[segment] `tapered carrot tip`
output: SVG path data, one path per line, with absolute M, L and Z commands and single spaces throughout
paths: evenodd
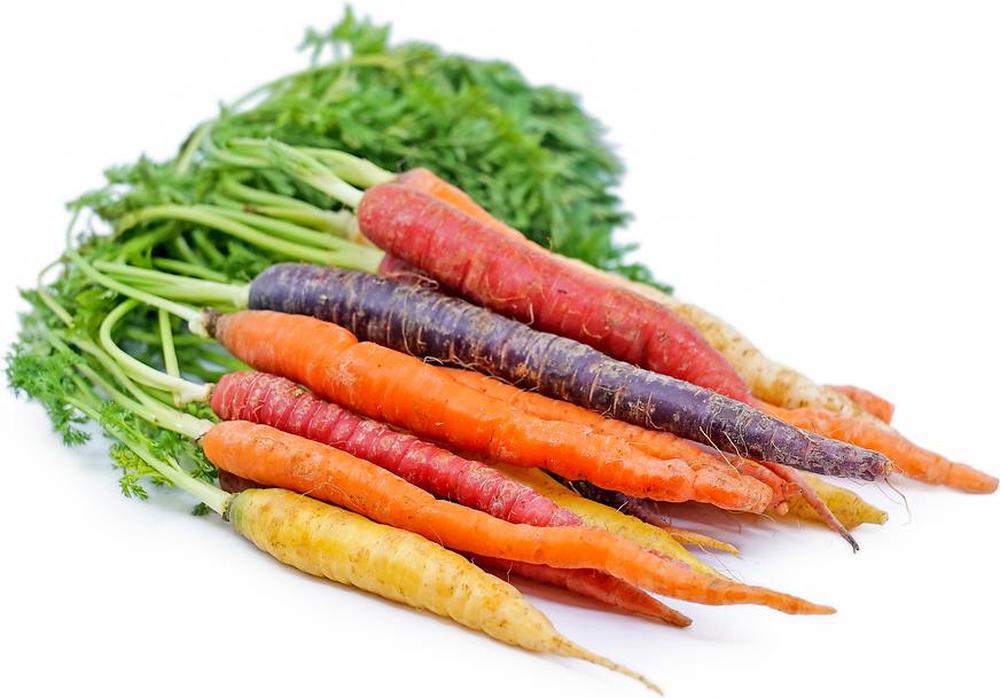
M 995 492 L 998 486 L 998 479 L 962 463 L 953 463 L 946 478 L 945 484 L 956 489 L 971 493 L 987 494 Z
M 757 588 L 759 592 L 763 592 L 763 597 L 760 602 L 769 607 L 788 614 L 797 615 L 828 615 L 836 613 L 836 609 L 830 606 L 814 603 L 791 595 L 778 593 L 765 589 Z
M 606 668 L 638 681 L 657 694 L 663 695 L 663 691 L 659 686 L 643 675 L 635 671 L 599 655 L 593 653 L 568 640 L 564 640 L 563 646 L 556 650 L 559 655 L 578 658 Z
M 816 604 L 803 600 L 799 600 L 802 604 L 801 609 L 792 612 L 794 613 L 816 615 L 831 615 L 837 612 L 835 608 L 831 606 Z
M 689 627 L 692 623 L 692 619 L 689 617 L 671 608 L 667 607 L 668 612 L 664 612 L 656 618 L 669 625 L 682 628 Z

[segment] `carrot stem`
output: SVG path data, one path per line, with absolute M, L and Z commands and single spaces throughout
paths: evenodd
M 152 260 L 152 265 L 157 268 L 175 272 L 186 275 L 196 277 L 203 280 L 214 281 L 223 283 L 229 280 L 225 274 L 213 270 L 198 263 L 191 263 L 175 259 L 159 257 L 154 257 Z
M 150 269 L 112 262 L 96 261 L 94 267 L 121 281 L 143 285 L 146 290 L 163 298 L 167 295 L 174 298 L 181 295 L 190 300 L 213 305 L 220 304 L 243 308 L 247 306 L 249 290 L 249 284 L 234 284 L 190 278 Z M 169 290 L 169 294 L 160 294 L 157 289 Z
M 333 171 L 311 155 L 278 141 L 271 140 L 266 143 L 265 155 L 269 164 L 338 201 L 344 205 L 356 210 L 361 202 L 363 192 L 337 176 Z
M 182 405 L 192 401 L 203 401 L 207 399 L 210 390 L 209 386 L 195 384 L 178 376 L 173 376 L 155 369 L 136 359 L 119 347 L 114 341 L 112 335 L 115 326 L 123 317 L 137 306 L 137 300 L 129 299 L 120 304 L 109 313 L 101 324 L 99 330 L 99 340 L 102 347 L 123 369 L 128 376 L 137 382 L 175 394 Z
M 167 204 L 149 207 L 131 212 L 120 219 L 116 230 L 120 233 L 141 223 L 154 220 L 180 220 L 212 228 L 274 253 L 329 266 L 339 266 L 370 271 L 375 271 L 384 255 L 380 250 L 340 240 L 336 249 L 322 249 L 282 239 L 210 209 L 198 207 Z
M 158 324 L 160 336 L 161 349 L 166 374 L 175 378 L 180 378 L 180 373 L 178 361 L 171 324 L 171 317 L 169 313 L 162 309 L 158 309 Z M 183 405 L 180 392 L 173 390 L 175 405 L 179 406 Z

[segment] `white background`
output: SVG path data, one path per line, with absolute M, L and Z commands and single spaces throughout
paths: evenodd
M 823 381 L 861 384 L 896 401 L 898 426 L 921 443 L 996 473 L 997 235 L 1000 225 L 1000 23 L 991 3 L 541 3 L 370 2 L 360 9 L 395 24 L 395 37 L 427 39 L 458 52 L 512 60 L 534 81 L 555 83 L 582 93 L 586 107 L 605 121 L 629 168 L 622 194 L 636 218 L 625 235 L 642 243 L 642 257 L 686 297 L 725 316 L 772 355 Z M 3 550 L 0 693 L 10 696 L 101 692 L 106 696 L 159 695 L 648 695 L 629 681 L 581 663 L 518 652 L 448 623 L 284 569 L 212 520 L 186 516 L 190 502 L 177 495 L 142 504 L 121 498 L 100 447 L 70 453 L 51 435 L 41 410 L 5 395 L 0 400 L 4 438 Z M 872 695 L 985 695 L 996 670 L 998 501 L 904 483 L 910 514 L 894 492 L 867 485 L 863 494 L 892 514 L 887 526 L 861 529 L 858 555 L 825 530 L 723 518 L 717 533 L 743 546 L 743 558 L 718 560 L 739 577 L 837 605 L 836 617 L 794 618 L 757 608 L 678 607 L 696 618 L 694 627 L 681 631 L 531 595 L 566 635 L 649 674 L 673 696 Z M 326 26 L 341 15 L 337 2 L 222 3 L 177 1 L 166 3 L 5 3 L 0 13 L 3 239 L 0 339 L 7 346 L 15 333 L 15 287 L 32 285 L 34 272 L 60 252 L 65 200 L 100 182 L 100 169 L 145 151 L 162 158 L 221 100 L 304 63 L 293 50 L 307 24 Z

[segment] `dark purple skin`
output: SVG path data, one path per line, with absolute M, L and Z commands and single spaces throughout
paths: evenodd
M 514 384 L 646 428 L 662 430 L 747 458 L 779 463 L 816 473 L 869 480 L 885 475 L 890 462 L 881 454 L 803 431 L 743 403 L 695 385 L 621 362 L 576 341 L 532 329 L 524 324 L 421 285 L 360 272 L 312 265 L 291 263 L 274 265 L 257 276 L 250 286 L 249 307 L 312 316 L 347 328 L 361 340 L 373 342 L 405 353 L 483 372 Z
M 605 489 L 584 480 L 570 481 L 548 471 L 548 475 L 583 497 L 623 512 L 651 525 L 662 527 L 669 524 L 666 518 L 656 509 L 656 503 L 645 499 L 632 497 L 617 491 Z

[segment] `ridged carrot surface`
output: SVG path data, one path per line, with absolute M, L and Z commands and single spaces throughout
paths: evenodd
M 667 308 L 595 276 L 582 273 L 559 257 L 521 236 L 498 230 L 493 219 L 480 220 L 436 197 L 413 188 L 414 180 L 404 187 L 405 182 L 376 185 L 365 193 L 357 213 L 362 233 L 379 246 L 472 301 L 556 334 L 578 340 L 618 359 L 706 387 L 743 401 L 750 394 L 744 383 L 720 355 L 690 325 Z
M 917 446 L 895 431 L 865 420 L 843 416 L 821 410 L 807 409 L 786 410 L 772 407 L 773 412 L 782 420 L 805 429 L 885 454 L 901 472 L 912 478 L 933 484 L 940 484 L 971 493 L 991 493 L 997 489 L 998 479 L 968 465 L 950 460 L 938 454 Z
M 668 432 L 652 431 L 634 425 L 604 417 L 594 412 L 563 401 L 552 399 L 537 393 L 522 390 L 501 381 L 470 371 L 451 369 L 451 375 L 456 381 L 539 418 L 566 422 L 592 428 L 601 433 L 619 438 L 651 456 L 665 459 L 680 458 L 696 471 L 695 500 L 716 505 L 724 508 L 760 512 L 785 500 L 790 494 L 788 484 L 758 464 L 734 455 L 716 456 L 683 439 Z
M 483 464 L 460 457 L 443 449 L 354 414 L 334 404 L 322 401 L 289 380 L 269 374 L 247 371 L 225 375 L 214 388 L 211 399 L 212 410 L 222 419 L 253 421 L 332 446 L 382 467 L 440 498 L 448 499 L 510 522 L 538 526 L 583 526 L 582 519 L 526 486 Z M 594 570 L 567 570 L 507 561 L 523 576 L 559 586 L 629 612 L 659 619 L 670 624 L 686 625 L 691 621 L 642 591 L 605 573 Z M 220 483 L 232 484 L 232 475 L 221 470 Z
M 678 379 L 622 362 L 576 340 L 533 329 L 525 324 L 424 286 L 362 272 L 305 264 L 277 264 L 260 273 L 249 286 L 248 308 L 312 316 L 344 327 L 361 339 L 413 356 L 472 369 L 642 427 L 668 431 L 726 452 L 829 474 L 870 479 L 882 474 L 886 459 L 879 454 L 801 431 L 751 406 Z
M 789 613 L 829 613 L 834 610 L 764 588 L 748 586 L 717 577 L 709 578 L 676 561 L 664 559 L 631 543 L 600 530 L 577 527 L 538 527 L 512 524 L 471 509 L 438 499 L 383 469 L 325 445 L 263 425 L 234 421 L 215 424 L 201 440 L 206 457 L 218 468 L 265 485 L 297 491 L 345 507 L 379 522 L 418 533 L 453 549 L 505 559 L 574 569 L 585 568 L 601 570 L 643 589 L 705 604 L 758 603 Z
M 391 424 L 430 440 L 445 443 L 458 450 L 525 467 L 544 467 L 571 479 L 586 479 L 629 494 L 667 501 L 690 501 L 694 495 L 695 472 L 683 461 L 657 459 L 641 453 L 619 440 L 575 425 L 538 419 L 456 383 L 444 369 L 369 342 L 358 343 L 351 333 L 335 325 L 309 317 L 264 311 L 244 311 L 214 317 L 208 324 L 215 337 L 237 357 L 259 370 L 280 375 L 310 387 L 317 395 L 376 420 Z
M 583 659 L 635 678 L 655 690 L 659 690 L 641 675 L 586 650 L 560 635 L 542 613 L 529 604 L 514 587 L 484 572 L 463 557 L 410 532 L 376 523 L 357 515 L 282 489 L 253 489 L 242 492 L 232 500 L 227 515 L 235 530 L 273 557 L 304 572 L 368 591 L 385 598 L 447 617 L 467 627 L 484 632 L 497 640 L 533 651 Z
M 568 489 L 544 473 L 536 469 L 513 468 L 509 466 L 497 465 L 500 470 L 581 517 L 587 525 L 604 530 L 640 546 L 671 558 L 682 559 L 693 569 L 703 574 L 718 575 L 718 572 L 689 552 L 668 532 L 627 515 L 615 509 L 587 499 Z

